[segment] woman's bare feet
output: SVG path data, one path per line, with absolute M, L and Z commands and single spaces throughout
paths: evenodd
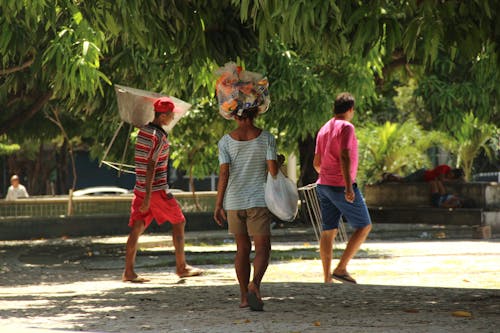
M 203 274 L 203 270 L 187 265 L 186 265 L 184 269 L 181 272 L 177 271 L 177 275 L 181 278 L 191 277 L 198 276 Z
M 148 282 L 151 280 L 144 278 L 140 277 L 135 273 L 125 273 L 125 271 L 122 275 L 122 280 L 123 282 L 140 283 Z
M 256 311 L 263 311 L 264 302 L 262 300 L 259 287 L 253 282 L 250 282 L 248 286 L 248 290 L 247 297 L 248 304 L 251 310 Z

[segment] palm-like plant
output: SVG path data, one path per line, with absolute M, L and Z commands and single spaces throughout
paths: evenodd
M 500 134 L 499 128 L 492 124 L 481 122 L 479 118 L 475 117 L 473 113 L 471 112 L 463 116 L 463 121 L 451 135 L 453 139 L 449 144 L 449 150 L 457 156 L 457 164 L 463 168 L 466 180 L 470 180 L 472 174 L 473 162 L 481 150 L 483 148 L 487 156 L 491 159 L 493 155 L 492 148 L 487 144 L 491 139 Z
M 387 172 L 402 174 L 406 174 L 419 168 L 429 166 L 431 161 L 425 152 L 432 146 L 445 140 L 444 136 L 438 132 L 429 132 L 425 131 L 419 126 L 415 120 L 412 119 L 400 124 L 388 122 L 382 125 L 375 125 L 364 128 L 357 131 L 359 143 L 359 153 L 360 159 L 358 181 L 362 183 L 371 183 L 381 179 L 382 173 Z

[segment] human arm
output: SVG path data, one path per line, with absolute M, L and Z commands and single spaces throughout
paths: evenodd
M 149 210 L 151 196 L 153 179 L 157 161 L 150 157 L 148 160 L 147 165 L 145 180 L 145 196 L 140 208 L 140 211 L 143 213 Z
M 342 149 L 340 158 L 341 162 L 341 169 L 345 184 L 345 200 L 351 203 L 354 202 L 355 196 L 351 176 L 351 166 L 350 149 Z
M 317 154 L 315 154 L 313 162 L 313 166 L 317 173 L 319 174 L 321 169 L 321 155 Z
M 12 187 L 9 187 L 7 193 L 5 200 L 15 200 L 15 198 Z
M 20 192 L 20 197 L 27 198 L 29 198 L 29 195 L 26 189 L 23 185 L 20 185 L 21 193 Z
M 266 160 L 267 168 L 268 172 L 274 177 L 276 177 L 279 169 L 278 166 L 277 161 L 275 160 Z
M 274 179 L 277 175 L 279 170 L 279 168 L 277 160 L 278 158 L 276 146 L 276 141 L 274 137 L 270 134 L 268 134 L 268 140 L 266 150 L 266 164 L 267 170 L 271 175 Z M 283 155 L 283 159 L 284 161 L 284 157 Z
M 217 194 L 214 215 L 214 220 L 218 225 L 223 226 L 224 221 L 227 219 L 225 212 L 223 208 L 223 202 L 225 194 L 227 187 L 229 176 L 229 163 L 224 163 L 220 165 L 219 176 L 217 188 Z

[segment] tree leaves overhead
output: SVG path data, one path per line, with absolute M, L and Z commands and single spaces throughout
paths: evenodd
M 292 151 L 298 140 L 314 133 L 331 114 L 331 103 L 336 93 L 345 89 L 353 92 L 357 99 L 357 122 L 375 118 L 373 104 L 382 98 L 380 86 L 388 81 L 394 67 L 405 65 L 410 76 L 413 69 L 409 66 L 421 66 L 417 94 L 426 98 L 424 104 L 438 126 L 461 121 L 452 114 L 474 110 L 481 119 L 498 109 L 498 89 L 493 83 L 498 81 L 500 26 L 500 0 L 457 1 L 411 0 L 336 1 L 332 0 L 222 0 L 218 1 L 196 0 L 97 0 L 93 1 L 47 0 L 13 1 L 0 2 L 0 134 L 7 133 L 13 140 L 34 137 L 53 138 L 59 131 L 43 116 L 53 108 L 61 111 L 61 121 L 98 152 L 108 142 L 118 124 L 116 105 L 112 82 L 173 95 L 200 105 L 196 110 L 209 110 L 212 106 L 214 69 L 231 59 L 269 76 L 273 104 L 269 113 L 262 118 L 278 137 L 283 149 Z M 186 127 L 199 125 L 201 118 L 194 112 L 192 117 L 186 118 Z M 127 142 L 126 133 L 120 133 L 120 144 Z M 187 151 L 197 144 L 188 140 Z M 210 132 L 210 127 L 203 127 L 198 133 Z

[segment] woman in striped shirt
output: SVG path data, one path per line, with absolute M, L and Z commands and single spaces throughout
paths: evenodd
M 216 205 L 214 216 L 215 221 L 221 226 L 227 219 L 230 233 L 234 234 L 237 247 L 237 251 L 235 259 L 235 268 L 240 287 L 240 308 L 249 307 L 253 310 L 262 311 L 263 305 L 260 290 L 261 281 L 268 266 L 271 248 L 270 235 L 271 214 L 267 208 L 264 197 L 264 187 L 268 171 L 275 177 L 278 171 L 276 159 L 276 144 L 275 139 L 269 132 L 256 127 L 254 123 L 259 108 L 255 106 L 233 115 L 237 125 L 236 129 L 222 137 L 218 144 L 220 169 Z M 252 244 L 252 237 L 255 247 L 255 257 L 253 261 L 253 278 L 250 282 L 250 274 L 251 270 L 250 259 Z

